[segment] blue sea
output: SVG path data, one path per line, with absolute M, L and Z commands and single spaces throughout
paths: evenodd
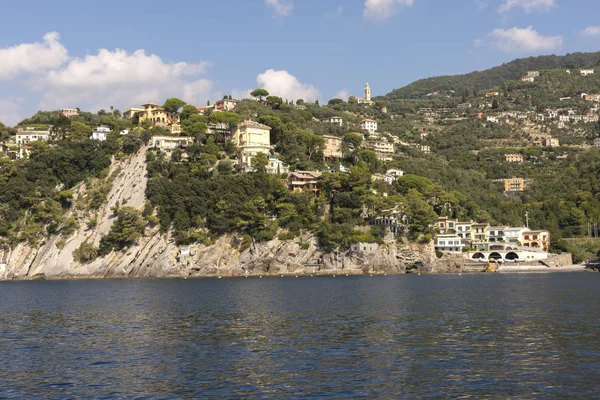
M 137 399 L 216 398 L 268 399 L 273 398 L 450 398 L 477 399 L 498 398 L 587 399 L 600 398 L 600 274 L 588 273 L 553 274 L 425 275 L 384 276 L 134 280 L 104 280 L 0 282 L 0 398 L 33 399 L 126 398 Z

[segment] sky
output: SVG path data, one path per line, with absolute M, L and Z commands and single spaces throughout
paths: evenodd
M 228 95 L 243 99 L 253 88 L 262 87 L 283 98 L 326 101 L 335 97 L 362 96 L 365 83 L 369 81 L 373 96 L 382 95 L 421 78 L 483 70 L 524 56 L 600 51 L 600 7 L 597 0 L 218 0 L 141 1 L 20 0 L 2 2 L 3 22 L 0 26 L 0 121 L 10 126 L 40 110 L 71 108 L 94 111 L 114 107 L 122 110 L 151 101 L 162 104 L 167 97 L 177 97 L 195 105 L 203 105 Z

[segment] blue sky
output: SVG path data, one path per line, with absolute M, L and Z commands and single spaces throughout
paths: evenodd
M 20 0 L 3 3 L 3 22 L 0 26 L 0 121 L 11 125 L 41 109 L 68 107 L 96 110 L 113 106 L 123 109 L 149 101 L 162 102 L 168 97 L 180 97 L 199 106 L 230 93 L 239 98 L 258 85 L 287 99 L 301 98 L 324 101 L 336 96 L 361 95 L 365 82 L 369 81 L 374 95 L 382 95 L 422 77 L 462 73 L 488 68 L 519 57 L 600 50 L 600 8 L 595 0 L 204 0 L 169 2 L 159 1 L 133 2 L 107 0 L 100 2 L 65 0 Z

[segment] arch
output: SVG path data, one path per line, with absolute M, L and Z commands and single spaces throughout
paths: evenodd
M 501 260 L 502 258 L 501 254 L 497 252 L 493 252 L 489 255 L 488 259 L 491 260 Z
M 473 253 L 472 259 L 485 259 L 485 257 L 483 253 L 479 252 L 478 252 L 474 254 Z
M 508 251 L 513 250 L 518 250 L 515 248 L 513 248 L 509 246 L 504 249 Z
M 506 254 L 505 257 L 506 260 L 518 260 L 519 258 L 518 254 L 515 252 L 510 252 Z

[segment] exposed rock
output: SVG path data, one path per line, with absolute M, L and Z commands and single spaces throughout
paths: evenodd
M 87 264 L 77 263 L 71 254 L 86 240 L 98 246 L 100 239 L 108 233 L 115 219 L 110 208 L 117 204 L 130 206 L 140 210 L 144 207 L 147 180 L 145 160 L 146 152 L 146 147 L 130 158 L 113 162 L 110 173 L 117 174 L 105 203 L 97 213 L 97 227 L 88 230 L 84 222 L 90 216 L 73 208 L 69 215 L 78 218 L 81 225 L 78 231 L 65 241 L 64 246 L 56 247 L 61 236 L 55 236 L 36 247 L 20 244 L 14 250 L 4 278 L 31 278 L 38 276 L 48 278 L 67 278 L 205 276 L 300 274 L 373 273 L 404 273 L 415 266 L 427 273 L 431 270 L 430 266 L 435 257 L 433 246 L 408 243 L 397 243 L 392 235 L 387 236 L 377 252 L 365 255 L 348 251 L 336 253 L 326 253 L 319 249 L 316 237 L 306 234 L 295 240 L 281 241 L 277 239 L 261 243 L 254 243 L 246 250 L 239 252 L 241 238 L 234 235 L 221 236 L 214 244 L 189 246 L 189 254 L 184 255 L 171 237 L 149 229 L 137 245 L 95 260 Z M 83 185 L 76 190 L 79 195 L 84 194 L 85 189 Z

